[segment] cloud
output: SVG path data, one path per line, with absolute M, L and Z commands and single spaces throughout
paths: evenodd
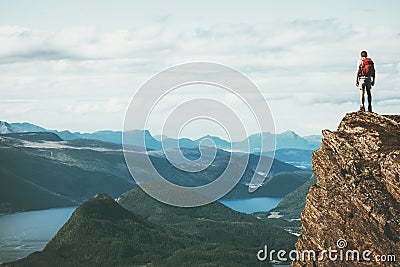
M 92 101 L 88 100 L 84 101 L 80 101 L 73 103 L 67 104 L 65 111 L 68 112 L 80 114 L 91 113 L 113 113 L 125 111 L 129 101 L 129 99 L 123 98 L 116 98 L 110 97 L 112 98 L 107 99 Z
M 101 32 L 92 27 L 77 27 L 65 29 L 58 32 L 53 32 L 26 28 L 15 26 L 4 26 L 0 27 L 0 40 L 2 44 L 2 48 L 0 52 L 0 58 L 3 63 L 23 62 L 29 60 L 90 60 L 122 59 L 123 58 L 134 58 L 138 55 L 150 53 L 158 54 L 164 50 L 162 39 L 168 37 L 163 32 L 162 27 L 157 25 L 144 29 L 126 30 L 122 30 L 107 32 Z
M 323 117 L 315 115 L 315 109 L 326 105 L 330 107 L 326 110 L 331 116 L 339 104 L 342 109 L 357 105 L 359 93 L 354 84 L 355 66 L 360 50 L 367 49 L 377 65 L 377 83 L 374 93 L 375 103 L 387 112 L 394 112 L 399 98 L 400 67 L 398 47 L 400 36 L 396 27 L 387 27 L 344 24 L 336 19 L 279 21 L 275 23 L 230 23 L 202 26 L 193 28 L 171 27 L 170 18 L 161 18 L 142 27 L 114 30 L 102 30 L 95 27 L 79 26 L 54 31 L 16 26 L 0 26 L 0 85 L 3 99 L 35 99 L 51 101 L 68 114 L 84 114 L 91 122 L 86 126 L 90 129 L 105 122 L 118 128 L 122 123 L 115 123 L 116 118 L 120 119 L 130 98 L 136 90 L 147 78 L 166 67 L 188 61 L 213 61 L 232 66 L 249 76 L 260 88 L 277 112 L 274 112 L 280 130 L 292 129 L 302 133 L 302 129 L 293 129 L 292 126 L 300 127 L 301 118 L 316 118 L 315 122 L 307 126 L 309 131 L 323 121 Z M 45 120 L 49 113 L 42 101 L 28 104 L 30 110 L 35 108 L 37 118 Z M 18 114 L 11 118 L 24 120 L 23 114 L 16 109 L 9 109 L 8 114 Z M 63 113 L 57 113 L 62 119 L 51 119 L 52 123 L 62 121 Z M 295 110 L 286 114 L 281 106 Z M 107 114 L 108 121 L 104 121 L 101 114 Z M 4 107 L 4 102 L 0 102 L 0 107 Z
M 0 26 L 0 39 L 2 46 L 0 53 L 0 62 L 24 62 L 28 60 L 75 60 L 79 61 L 130 60 L 135 64 L 145 64 L 149 62 L 154 62 L 160 65 L 174 64 L 191 60 L 210 60 L 224 62 L 251 72 L 285 71 L 291 74 L 298 72 L 302 74 L 308 71 L 319 71 L 323 70 L 340 71 L 352 68 L 360 48 L 367 45 L 375 52 L 382 64 L 391 63 L 399 40 L 398 30 L 394 27 L 359 28 L 351 25 L 344 25 L 333 19 L 323 20 L 297 20 L 272 24 L 233 24 L 215 25 L 187 30 L 169 28 L 165 22 L 161 21 L 138 28 L 109 31 L 101 31 L 93 27 L 77 27 L 64 29 L 56 32 L 25 28 L 16 26 Z M 374 39 L 370 38 L 373 33 Z

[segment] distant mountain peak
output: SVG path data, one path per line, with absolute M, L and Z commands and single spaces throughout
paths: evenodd
M 113 201 L 113 199 L 111 197 L 104 193 L 98 193 L 91 199 L 100 200 L 109 200 Z
M 11 125 L 8 123 L 4 121 L 0 121 L 0 134 L 5 134 L 10 133 L 12 132 Z
M 119 205 L 115 200 L 106 194 L 102 193 L 98 193 L 91 199 L 82 204 L 74 213 L 75 216 L 89 218 L 93 218 L 114 221 L 118 220 L 131 219 L 134 217 L 142 223 L 142 218 L 136 218 L 137 216 L 131 213 L 124 208 Z
M 217 148 L 229 150 L 233 148 L 238 151 L 259 153 L 283 148 L 290 148 L 310 150 L 315 150 L 321 146 L 321 135 L 306 136 L 304 137 L 299 135 L 295 132 L 290 130 L 277 134 L 269 132 L 256 133 L 251 135 L 239 142 L 230 142 L 220 137 L 208 134 L 195 140 L 188 138 L 183 138 L 177 139 L 164 136 L 153 136 L 149 130 L 133 130 L 124 132 L 118 131 L 104 130 L 88 133 L 72 132 L 68 130 L 59 131 L 57 130 L 48 130 L 44 128 L 27 122 L 19 123 L 9 123 L 0 121 L 0 134 L 11 133 L 36 132 L 52 132 L 56 134 L 63 140 L 85 139 L 98 140 L 121 145 L 123 135 L 126 144 L 141 147 L 145 147 L 149 150 L 160 150 L 163 148 L 198 148 L 200 143 L 205 139 L 211 139 Z M 261 148 L 261 140 L 263 143 L 264 148 Z M 276 140 L 274 143 L 272 140 Z
M 283 132 L 279 135 L 295 136 L 299 136 L 300 137 L 297 133 L 291 130 L 287 130 Z

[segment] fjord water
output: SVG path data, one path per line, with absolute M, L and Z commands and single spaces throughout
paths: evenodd
M 49 241 L 70 217 L 76 207 L 69 207 L 67 208 L 62 208 L 34 211 L 24 212 L 8 215 L 0 216 L 0 263 L 11 261 L 22 258 L 32 253 L 32 252 L 42 250 Z
M 268 211 L 276 207 L 278 204 L 282 199 L 283 198 L 267 197 L 259 197 L 259 198 L 237 199 L 224 199 L 220 200 L 221 203 L 225 205 L 234 210 L 245 213 L 250 214 L 255 212 L 264 211 Z
M 70 217 L 76 207 L 70 207 L 68 208 L 62 208 L 34 211 L 24 212 L 8 215 L 0 216 L 0 263 L 12 261 L 25 257 L 35 251 L 41 251 Z M 239 212 L 250 213 L 258 211 L 267 211 L 275 207 L 282 198 L 260 197 L 262 198 L 220 200 L 221 203 Z

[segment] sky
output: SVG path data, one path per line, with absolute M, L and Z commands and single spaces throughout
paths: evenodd
M 400 38 L 399 1 L 285 1 L 255 1 L 234 3 L 229 1 L 46 1 L 2 0 L 0 4 L 0 120 L 11 122 L 29 122 L 51 129 L 91 132 L 104 129 L 121 130 L 128 104 L 133 96 L 144 82 L 155 74 L 171 66 L 192 61 L 209 61 L 229 66 L 243 73 L 257 85 L 267 101 L 273 114 L 276 132 L 292 130 L 302 135 L 320 134 L 322 129 L 335 129 L 345 113 L 357 110 L 359 106 L 359 92 L 355 85 L 355 70 L 360 51 L 366 49 L 376 65 L 377 81 L 373 91 L 374 111 L 383 114 L 399 114 L 400 100 Z M 172 109 L 188 96 L 194 95 L 192 90 L 182 88 L 180 92 L 165 98 L 160 110 L 154 117 L 154 123 L 148 125 L 152 134 L 160 134 L 162 119 L 156 115 Z M 199 122 L 183 131 L 186 136 L 195 138 L 208 133 L 223 136 L 218 128 Z M 195 91 L 196 96 L 211 96 L 229 102 L 229 93 L 199 87 Z M 237 101 L 231 101 L 234 109 L 241 110 Z M 257 128 L 250 128 L 250 133 L 256 132 Z

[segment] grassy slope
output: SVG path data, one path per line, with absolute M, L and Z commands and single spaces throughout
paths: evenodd
M 307 181 L 311 175 L 311 172 L 307 171 L 293 171 L 291 172 L 284 172 L 278 173 L 272 176 L 262 187 L 258 188 L 255 192 L 249 193 L 248 186 L 243 184 L 239 184 L 223 198 L 227 199 L 239 198 L 243 198 L 266 197 L 264 196 L 273 197 L 283 197 L 295 190 Z
M 308 193 L 311 186 L 316 183 L 315 175 L 311 175 L 313 176 L 305 183 L 297 189 L 289 194 L 279 203 L 277 207 L 270 211 L 275 211 L 280 212 L 280 214 L 285 216 L 282 218 L 289 219 L 297 219 L 301 217 L 301 213 L 304 209 L 306 201 L 306 197 Z
M 254 250 L 267 244 L 271 247 L 282 249 L 292 249 L 296 240 L 294 236 L 287 233 L 272 223 L 258 220 L 254 216 L 234 211 L 218 202 L 195 208 L 185 208 L 175 207 L 159 202 L 148 196 L 140 188 L 135 188 L 120 197 L 119 202 L 125 208 L 148 219 L 149 221 L 178 228 L 191 234 L 195 234 L 200 236 L 209 242 L 221 243 L 225 243 L 241 247 L 246 247 Z
M 2 203 L 0 212 L 11 212 L 27 210 L 41 209 L 53 207 L 71 206 L 88 199 L 98 192 L 105 192 L 115 197 L 129 189 L 132 188 L 132 184 L 114 175 L 96 171 L 90 171 L 74 166 L 67 165 L 38 155 L 34 155 L 23 149 L 2 145 L 0 148 L 0 181 L 0 203 Z
M 90 140 L 77 140 L 60 143 L 62 145 L 70 145 L 81 149 L 65 148 L 39 148 L 21 147 L 21 140 L 38 142 L 51 141 L 56 143 L 61 140 L 57 135 L 50 133 L 3 134 L 0 143 L 0 186 L 0 213 L 4 213 L 75 205 L 88 199 L 98 192 L 103 192 L 115 197 L 133 187 L 133 181 L 125 164 L 123 155 L 118 145 Z M 241 182 L 228 196 L 234 198 L 244 198 L 248 197 L 285 195 L 299 185 L 302 176 L 297 168 L 288 164 L 275 160 L 271 170 L 276 175 L 270 180 L 271 186 L 261 188 L 252 195 L 248 195 L 248 190 L 244 183 L 249 182 L 252 176 L 252 170 L 259 157 L 251 154 L 249 166 Z M 224 154 L 216 160 L 215 165 L 205 171 L 193 174 L 177 170 L 163 158 L 154 157 L 153 159 L 161 173 L 165 173 L 174 183 L 196 185 L 205 184 L 212 181 L 225 169 L 225 165 L 230 157 Z M 109 149 L 109 151 L 98 151 L 86 149 L 88 147 L 99 147 Z M 284 185 L 272 186 L 276 178 L 282 178 Z M 279 172 L 293 171 L 293 174 L 287 173 L 280 175 Z M 290 176 L 290 179 L 283 179 Z
M 283 215 L 282 219 L 289 220 L 295 220 L 301 218 L 301 213 L 304 209 L 306 202 L 306 197 L 309 191 L 310 187 L 316 183 L 315 175 L 312 175 L 310 179 L 301 186 L 283 198 L 279 204 L 273 209 L 267 212 L 258 212 L 254 213 L 257 217 L 266 219 L 270 214 L 270 212 L 279 212 L 280 215 Z M 300 225 L 300 222 L 297 224 Z
M 259 263 L 255 255 L 259 247 L 254 247 L 242 242 L 235 242 L 233 238 L 242 238 L 247 237 L 249 241 L 254 238 L 253 231 L 257 231 L 262 236 L 271 232 L 267 224 L 258 221 L 246 214 L 241 221 L 242 215 L 221 205 L 206 206 L 197 211 L 191 210 L 175 213 L 169 208 L 160 204 L 159 208 L 166 213 L 182 218 L 182 224 L 178 224 L 173 218 L 174 223 L 157 222 L 157 216 L 151 219 L 141 215 L 130 212 L 105 195 L 100 195 L 86 202 L 77 209 L 69 220 L 46 247 L 44 251 L 32 254 L 26 258 L 12 263 L 5 264 L 5 266 L 144 266 L 271 266 L 267 263 Z M 124 201 L 138 199 L 144 210 L 150 213 L 149 209 L 154 203 L 138 189 L 134 189 Z M 209 231 L 213 231 L 215 240 L 211 240 Z M 220 214 L 214 222 L 213 218 L 215 213 Z M 200 220 L 197 216 L 201 216 L 205 220 Z M 227 217 L 222 216 L 227 211 Z

